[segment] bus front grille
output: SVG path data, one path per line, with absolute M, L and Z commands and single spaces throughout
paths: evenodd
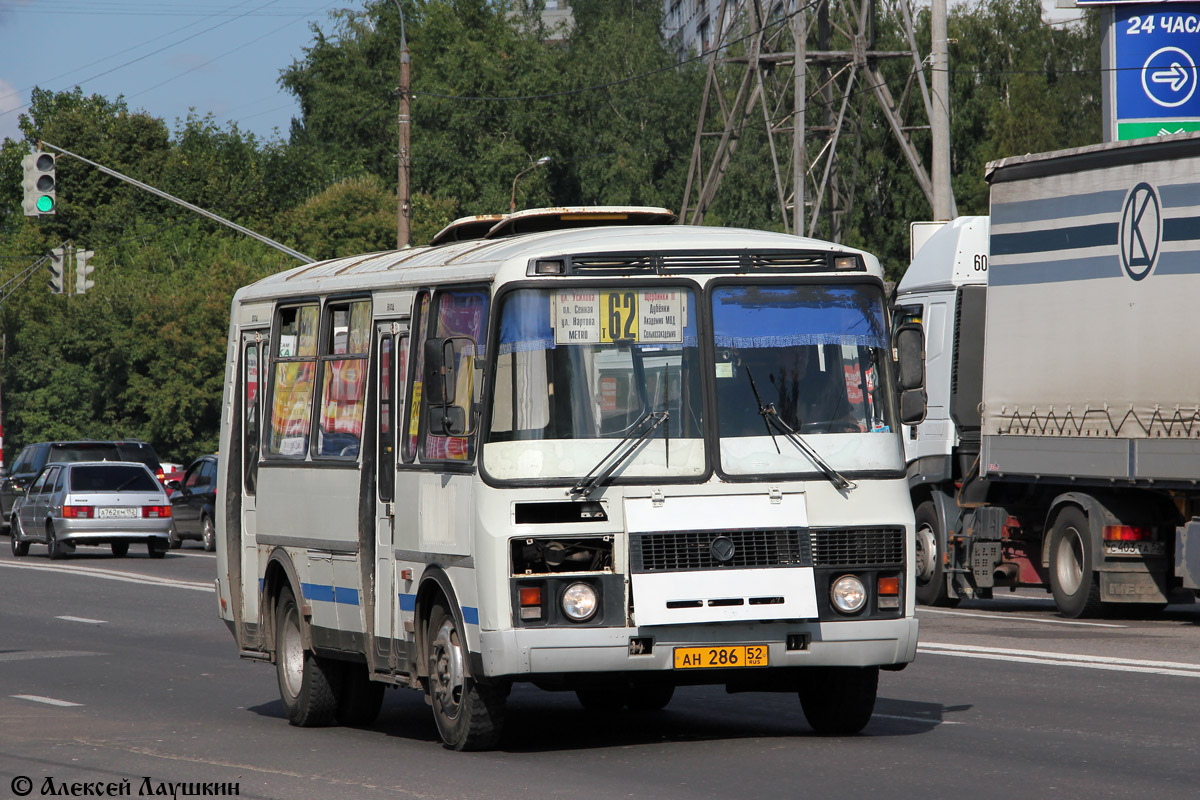
M 636 533 L 630 535 L 630 569 L 636 573 L 679 571 L 812 566 L 813 562 L 806 530 L 799 528 L 754 530 L 724 530 Z
M 904 530 L 900 528 L 880 528 L 823 529 L 810 529 L 809 533 L 813 563 L 816 567 L 860 567 L 902 565 L 904 561 Z

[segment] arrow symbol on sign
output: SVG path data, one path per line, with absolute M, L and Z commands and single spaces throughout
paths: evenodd
M 1179 62 L 1173 62 L 1169 69 L 1154 71 L 1151 76 L 1151 81 L 1155 83 L 1168 84 L 1173 92 L 1178 92 L 1188 83 L 1188 71 Z

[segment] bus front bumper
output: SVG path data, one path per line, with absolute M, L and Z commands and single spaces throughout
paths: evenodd
M 525 678 L 566 673 L 688 672 L 692 682 L 703 670 L 676 670 L 674 654 L 677 647 L 766 645 L 768 653 L 768 669 L 801 667 L 899 665 L 914 661 L 917 646 L 918 620 L 911 618 L 838 622 L 796 622 L 732 623 L 632 628 L 569 628 L 563 627 L 480 632 L 481 658 L 484 675 L 491 677 L 517 676 Z M 653 642 L 649 652 L 640 652 L 648 638 Z

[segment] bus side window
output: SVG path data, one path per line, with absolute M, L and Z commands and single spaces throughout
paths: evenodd
M 281 307 L 276 316 L 276 330 L 272 360 L 273 369 L 267 435 L 265 445 L 267 455 L 272 456 L 303 459 L 309 450 L 312 401 L 316 376 L 318 325 L 319 319 L 318 306 L 314 303 L 300 306 Z
M 406 395 L 405 403 L 397 406 L 406 410 L 404 427 L 400 428 L 404 445 L 402 456 L 405 463 L 413 462 L 417 450 L 422 392 L 423 349 L 428 333 L 427 317 L 429 306 L 429 291 L 422 291 L 414 304 L 413 318 L 410 330 L 417 334 L 409 337 L 411 346 L 410 355 L 406 362 L 405 372 L 401 373 L 401 394 Z M 405 393 L 403 384 L 407 380 L 412 388 Z
M 327 322 L 320 360 L 322 368 L 322 389 L 315 455 L 323 457 L 358 458 L 361 443 L 371 334 L 371 303 L 364 301 L 329 303 L 326 308 Z
M 453 409 L 464 423 L 464 435 L 446 435 L 429 425 L 430 414 L 426 413 L 425 433 L 421 454 L 422 460 L 470 462 L 474 455 L 474 435 L 480 398 L 482 366 L 484 362 L 488 307 L 488 293 L 486 289 L 462 289 L 439 292 L 436 297 L 436 315 L 434 336 L 439 339 L 454 339 L 445 350 L 453 359 L 454 403 L 442 410 Z
M 260 362 L 259 357 L 260 345 L 256 342 L 248 342 L 244 348 L 243 359 L 244 374 L 243 379 L 243 412 L 245 492 L 253 496 L 256 490 L 258 455 L 260 440 L 259 413 L 260 404 L 259 389 L 261 382 Z

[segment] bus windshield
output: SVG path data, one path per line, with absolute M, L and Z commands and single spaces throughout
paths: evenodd
M 721 470 L 731 475 L 813 473 L 818 466 L 800 449 L 771 429 L 762 411 L 773 408 L 775 418 L 800 435 L 835 469 L 896 470 L 903 466 L 891 393 L 883 299 L 879 289 L 862 285 L 798 284 L 720 285 L 712 292 L 717 412 Z
M 703 440 L 703 409 L 695 298 L 687 287 L 666 286 L 592 287 L 517 290 L 503 296 L 500 306 L 500 326 L 490 427 L 483 453 L 484 468 L 498 479 L 581 479 L 623 440 L 651 415 L 663 420 L 612 473 L 612 478 L 701 476 L 706 470 Z

